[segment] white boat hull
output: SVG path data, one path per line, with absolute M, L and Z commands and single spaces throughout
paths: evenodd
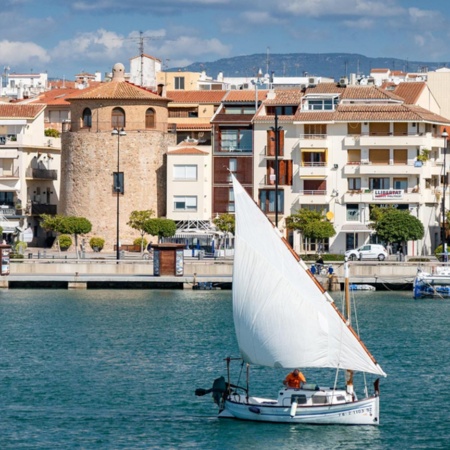
M 336 424 L 347 425 L 379 425 L 379 396 L 374 396 L 362 400 L 323 405 L 298 405 L 295 409 L 294 416 L 291 416 L 292 412 L 291 404 L 282 406 L 279 402 L 251 397 L 248 400 L 229 397 L 225 402 L 223 411 L 219 415 L 220 418 L 233 418 L 237 419 L 263 422 L 317 424 L 324 425 Z

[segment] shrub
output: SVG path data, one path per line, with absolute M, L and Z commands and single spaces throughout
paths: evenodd
M 45 136 L 48 137 L 52 137 L 59 138 L 60 136 L 60 132 L 58 130 L 51 128 L 47 128 L 49 129 L 45 129 Z
M 141 244 L 143 241 L 143 246 L 142 248 L 145 250 L 147 246 L 148 243 L 146 239 L 144 238 L 137 238 L 133 241 L 133 245 L 141 247 Z
M 90 239 L 89 244 L 92 250 L 96 251 L 100 251 L 103 249 L 105 242 L 105 240 L 104 239 L 100 237 L 95 236 Z
M 324 253 L 321 256 L 325 263 L 326 262 L 344 261 L 346 257 L 342 254 L 332 254 Z M 311 261 L 316 262 L 319 258 L 319 254 L 307 254 L 303 255 L 300 255 L 303 260 L 306 261 Z
M 57 240 L 59 244 L 60 249 L 63 250 L 67 250 L 72 244 L 72 237 L 66 234 L 61 234 L 63 235 L 58 236 Z

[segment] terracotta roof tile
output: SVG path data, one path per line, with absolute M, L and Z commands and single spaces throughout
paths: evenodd
M 68 101 L 85 100 L 97 100 L 101 99 L 122 100 L 157 100 L 166 102 L 170 101 L 169 99 L 162 97 L 151 91 L 126 81 L 113 81 L 102 83 L 96 87 L 87 91 L 83 90 L 78 96 L 71 97 Z
M 178 90 L 174 91 L 168 91 L 166 95 L 172 102 L 185 103 L 200 103 L 219 104 L 222 100 L 227 91 L 220 90 L 216 91 L 215 90 L 201 91 L 185 91 Z
M 305 95 L 310 94 L 342 94 L 342 92 L 346 89 L 344 86 L 340 86 L 335 83 L 320 83 L 316 85 L 309 87 L 306 88 Z
M 246 103 L 255 102 L 256 92 L 255 90 L 229 90 L 226 95 L 222 101 L 225 103 L 231 102 L 235 102 Z M 268 90 L 257 90 L 258 101 L 263 101 L 267 98 Z
M 68 88 L 64 89 L 63 88 L 59 89 L 53 89 L 44 93 L 39 95 L 37 99 L 31 103 L 44 103 L 47 105 L 64 105 L 70 108 L 70 104 L 66 100 L 72 96 L 77 96 L 80 92 L 80 90 L 75 88 Z
M 426 86 L 426 82 L 403 82 L 396 86 L 394 93 L 400 97 L 403 98 L 406 104 L 416 104 L 421 94 Z
M 196 146 L 199 144 L 193 143 L 189 143 L 184 142 L 180 143 L 180 148 L 168 151 L 168 154 L 173 155 L 173 154 L 180 155 L 203 155 L 205 156 L 209 154 L 209 153 L 203 150 L 201 150 Z
M 254 116 L 254 114 L 217 114 L 211 122 L 211 123 L 236 124 L 250 124 Z
M 184 131 L 193 130 L 197 131 L 206 130 L 211 130 L 211 126 L 212 127 L 210 123 L 197 123 L 191 122 L 193 123 L 176 123 L 176 127 L 177 131 Z
M 46 105 L 42 104 L 0 104 L 0 118 L 14 118 L 33 119 L 38 115 L 45 109 Z
M 387 68 L 374 68 L 370 70 L 370 73 L 387 73 L 391 70 Z
M 283 90 L 275 90 L 275 98 L 271 99 L 271 98 L 265 100 L 264 103 L 266 105 L 299 105 L 301 101 L 303 94 L 301 89 L 287 89 Z
M 450 124 L 449 120 L 418 106 L 413 105 L 393 104 L 374 104 L 344 105 L 340 104 L 337 108 L 335 112 L 317 111 L 307 112 L 309 111 L 299 111 L 295 117 L 295 122 L 363 122 L 368 121 L 377 122 L 399 121 L 414 122 L 427 122 L 443 124 Z

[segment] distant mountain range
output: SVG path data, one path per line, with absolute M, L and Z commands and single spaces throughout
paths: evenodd
M 337 80 L 343 76 L 348 76 L 352 73 L 368 76 L 372 68 L 387 68 L 391 70 L 401 70 L 407 72 L 422 72 L 435 70 L 441 67 L 450 66 L 450 64 L 443 62 L 439 63 L 435 62 L 412 61 L 400 59 L 383 57 L 375 58 L 367 57 L 359 54 L 341 53 L 314 54 L 302 53 L 292 53 L 290 54 L 258 54 L 226 58 L 211 62 L 197 62 L 187 66 L 168 69 L 170 71 L 185 71 L 200 72 L 205 71 L 207 75 L 216 79 L 221 71 L 225 77 L 255 77 L 260 68 L 264 74 L 274 72 L 274 76 L 320 76 L 333 78 Z

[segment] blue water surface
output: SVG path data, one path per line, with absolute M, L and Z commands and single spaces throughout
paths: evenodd
M 358 321 L 362 338 L 389 376 L 381 382 L 381 425 L 377 427 L 318 426 L 255 423 L 216 419 L 217 409 L 210 396 L 195 397 L 195 388 L 208 388 L 217 376 L 226 374 L 225 356 L 239 356 L 232 322 L 231 291 L 175 291 L 115 290 L 91 291 L 34 290 L 0 290 L 0 449 L 186 449 L 191 448 L 214 449 L 448 449 L 450 440 L 449 390 L 447 386 L 450 363 L 449 355 L 450 301 L 437 299 L 414 301 L 410 292 L 360 292 L 356 294 Z M 256 368 L 251 373 L 253 394 L 274 397 L 286 371 Z M 308 381 L 333 382 L 334 373 L 304 369 Z

